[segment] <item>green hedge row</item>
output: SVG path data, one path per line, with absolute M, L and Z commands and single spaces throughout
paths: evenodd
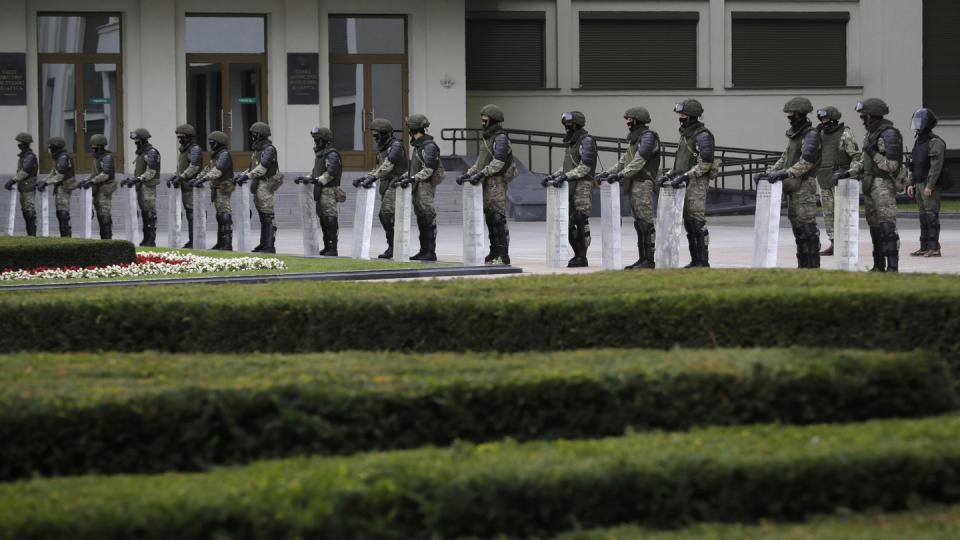
M 684 429 L 697 425 L 727 425 L 772 422 L 800 424 L 939 414 L 958 409 L 957 385 L 946 363 L 930 354 L 810 350 L 732 350 L 698 351 L 599 350 L 562 353 L 533 353 L 504 356 L 441 354 L 411 357 L 395 353 L 345 353 L 301 356 L 103 355 L 28 355 L 0 357 L 0 441 L 0 481 L 34 475 L 201 470 L 213 464 L 237 464 L 259 459 L 306 454 L 335 454 L 449 444 L 458 439 L 480 442 L 508 437 L 522 440 L 614 436 L 629 430 Z
M 960 538 L 960 506 L 924 508 L 908 512 L 884 514 L 871 513 L 842 516 L 823 516 L 809 522 L 796 524 L 766 523 L 755 525 L 701 524 L 677 531 L 659 531 L 628 526 L 611 529 L 568 533 L 557 536 L 556 540 L 787 540 L 953 540 Z
M 711 269 L 638 273 L 603 273 L 586 275 L 521 277 L 492 280 L 457 280 L 410 283 L 276 283 L 261 285 L 202 285 L 21 292 L 0 295 L 0 350 L 93 351 L 98 350 L 196 352 L 296 352 L 357 349 L 425 351 L 446 350 L 492 350 L 507 351 L 615 347 L 814 346 L 904 350 L 924 347 L 960 355 L 960 276 L 854 274 L 833 272 L 719 270 Z
M 135 262 L 135 247 L 131 242 L 119 240 L 91 240 L 71 238 L 13 237 L 2 237 L 0 241 L 0 271 L 41 267 L 86 266 L 103 266 Z
M 519 443 L 460 444 L 450 449 L 425 449 L 339 458 L 300 458 L 197 474 L 63 478 L 0 485 L 0 538 L 180 538 L 328 538 L 413 539 L 510 536 L 517 537 L 547 536 L 579 527 L 596 528 L 631 523 L 662 528 L 703 521 L 752 522 L 759 519 L 794 520 L 839 509 L 894 511 L 919 503 L 950 503 L 960 499 L 960 415 L 909 421 L 881 421 L 843 426 L 713 428 L 681 434 L 651 434 L 604 440 Z

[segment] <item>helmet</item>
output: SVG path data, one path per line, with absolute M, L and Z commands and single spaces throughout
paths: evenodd
M 332 142 L 334 137 L 333 132 L 329 128 L 323 127 L 316 127 L 311 130 L 311 136 L 316 139 L 322 140 L 326 142 Z
M 29 133 L 21 132 L 16 135 L 15 140 L 20 143 L 27 144 L 31 144 L 33 141 L 33 137 Z
M 702 115 L 704 111 L 702 104 L 697 99 L 688 99 L 675 104 L 673 112 L 686 114 L 691 117 L 698 117 Z
M 229 138 L 224 132 L 220 131 L 213 131 L 208 136 L 208 141 L 213 141 L 224 147 L 229 144 Z
M 175 129 L 175 134 L 179 135 L 183 135 L 192 137 L 196 135 L 194 127 L 190 124 L 181 124 Z
M 809 99 L 805 97 L 794 97 L 787 101 L 783 108 L 783 113 L 795 113 L 803 115 L 806 115 L 813 111 L 813 106 Z
M 483 107 L 480 112 L 480 116 L 488 116 L 494 123 L 499 123 L 504 121 L 504 114 L 501 108 L 494 104 L 488 104 Z
M 582 112 L 578 111 L 572 111 L 566 112 L 561 116 L 561 121 L 563 124 L 572 123 L 580 127 L 584 127 L 586 122 L 585 116 Z
M 623 115 L 624 119 L 633 119 L 640 124 L 649 124 L 651 121 L 651 117 L 649 111 L 643 107 L 631 107 Z
M 912 114 L 912 129 L 919 131 L 928 131 L 933 129 L 937 125 L 938 120 L 935 114 L 931 109 L 925 108 L 920 108 Z
M 101 146 L 105 147 L 108 143 L 107 139 L 104 135 L 100 134 L 94 134 L 90 139 L 90 146 Z
M 139 128 L 129 133 L 130 139 L 136 140 L 139 139 L 144 140 L 148 139 L 152 136 L 147 129 L 143 128 Z
M 271 136 L 271 130 L 268 124 L 259 121 L 252 124 L 249 129 L 250 133 L 258 135 L 262 137 L 267 137 Z
M 419 114 L 415 114 L 408 117 L 406 122 L 409 129 L 412 130 L 421 130 L 429 127 L 430 123 L 428 119 L 425 115 Z
M 842 113 L 836 107 L 832 106 L 828 106 L 817 110 L 817 117 L 820 119 L 824 118 L 828 118 L 835 121 L 839 121 L 842 117 Z
M 859 101 L 854 109 L 859 113 L 865 113 L 877 117 L 883 117 L 889 113 L 889 108 L 885 102 L 878 98 L 870 98 L 863 101 Z
M 60 149 L 65 148 L 66 142 L 64 138 L 59 136 L 55 136 L 48 139 L 47 147 L 51 147 L 60 148 Z
M 389 120 L 382 118 L 376 118 L 369 124 L 369 130 L 377 131 L 384 133 L 393 133 L 393 128 L 392 124 Z

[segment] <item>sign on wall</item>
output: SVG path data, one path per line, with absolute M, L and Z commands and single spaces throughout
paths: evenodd
M 0 106 L 13 106 L 26 105 L 26 53 L 0 53 Z
M 319 53 L 287 53 L 288 105 L 319 105 Z

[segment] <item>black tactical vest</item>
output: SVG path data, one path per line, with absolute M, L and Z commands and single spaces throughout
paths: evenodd
M 139 176 L 145 173 L 147 168 L 147 154 L 153 147 L 149 145 L 143 149 L 143 152 L 137 155 L 134 162 L 134 176 Z M 157 178 L 159 178 L 160 164 L 160 156 L 158 151 L 157 160 L 157 169 L 158 173 Z
M 926 183 L 931 166 L 931 162 L 929 154 L 930 143 L 932 139 L 942 139 L 933 133 L 929 133 L 915 138 L 915 144 L 912 151 L 912 174 L 914 183 Z
M 656 150 L 647 160 L 642 170 L 635 179 L 644 180 L 655 180 L 659 174 L 661 158 L 661 144 L 658 135 L 654 134 L 656 138 Z M 640 141 L 649 129 L 646 125 L 632 132 L 630 138 L 630 159 L 636 156 L 639 149 Z
M 312 172 L 313 178 L 318 178 L 327 172 L 327 156 L 331 153 L 337 153 L 338 157 L 340 157 L 338 152 L 333 147 L 329 147 L 316 154 L 314 168 Z M 331 174 L 331 180 L 322 187 L 336 187 L 341 185 L 341 180 L 343 169 L 341 156 L 341 165 L 340 170 L 335 175 Z
M 234 175 L 234 172 L 232 160 L 229 155 L 229 148 L 222 148 L 211 156 L 210 164 L 222 172 L 221 179 L 232 179 Z M 227 152 L 226 159 L 220 160 L 220 155 Z M 225 163 L 221 163 L 222 160 Z M 223 168 L 220 168 L 222 164 Z
M 803 145 L 808 134 L 814 129 L 812 125 L 808 125 L 799 132 L 789 136 L 787 148 L 785 154 L 785 158 L 784 169 L 788 169 L 800 161 L 802 157 Z M 813 162 L 815 165 L 819 163 L 821 158 L 819 149 L 816 158 Z M 808 173 L 804 178 L 808 177 L 813 173 Z
M 199 145 L 192 143 L 181 149 L 178 158 L 177 174 L 183 174 L 191 164 L 191 155 L 193 148 L 199 146 Z M 202 160 L 200 165 L 202 166 Z
M 701 132 L 710 132 L 702 123 L 698 122 L 682 130 L 675 158 L 674 171 L 679 173 L 683 173 L 691 170 L 697 163 L 698 154 L 696 148 L 696 138 Z

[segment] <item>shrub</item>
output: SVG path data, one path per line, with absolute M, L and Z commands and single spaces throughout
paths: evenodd
M 91 266 L 105 266 L 131 263 L 135 261 L 135 247 L 131 242 L 120 240 L 92 240 L 68 238 L 17 237 L 0 237 L 0 271 L 7 270 L 27 269 L 40 267 Z

